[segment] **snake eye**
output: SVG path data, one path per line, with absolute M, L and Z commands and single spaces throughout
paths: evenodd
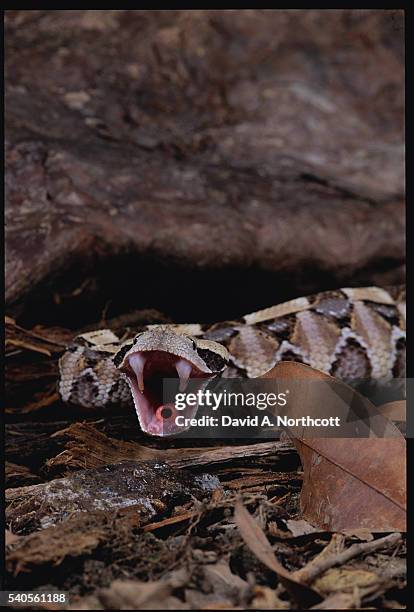
M 189 341 L 190 341 L 192 345 L 192 349 L 195 351 L 197 351 L 197 344 L 193 337 L 191 336 L 192 335 L 184 334 Z

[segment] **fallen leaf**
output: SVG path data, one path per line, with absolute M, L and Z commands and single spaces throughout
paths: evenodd
M 344 592 L 348 591 L 352 592 L 356 588 L 363 588 L 380 582 L 379 576 L 373 572 L 360 569 L 346 568 L 332 568 L 324 573 L 324 575 L 319 578 L 317 578 L 313 584 L 320 592 L 326 595 L 336 592 Z
M 276 592 L 272 589 L 268 587 L 259 585 L 254 585 L 252 589 L 253 598 L 250 603 L 250 608 L 257 610 L 270 609 L 272 610 L 277 609 L 287 609 L 290 607 L 288 602 L 281 600 L 278 596 Z
M 317 555 L 303 567 L 292 574 L 295 579 L 307 584 L 311 584 L 317 578 L 328 570 L 337 565 L 341 566 L 357 556 L 370 554 L 374 551 L 381 549 L 395 549 L 401 541 L 401 533 L 393 533 L 378 539 L 367 542 L 361 542 L 353 544 L 347 548 L 344 548 L 344 536 L 338 533 L 334 533 L 328 545 Z
M 321 599 L 317 592 L 305 584 L 295 579 L 292 573 L 285 569 L 276 558 L 272 548 L 264 533 L 256 521 L 244 507 L 240 499 L 236 504 L 235 508 L 234 519 L 236 524 L 245 543 L 262 563 L 277 574 L 281 582 L 298 604 L 309 606 L 314 604 Z
M 296 537 L 308 534 L 317 532 L 318 530 L 305 520 L 301 519 L 302 520 L 289 520 L 285 521 L 287 526 L 293 537 Z
M 359 598 L 357 593 L 335 593 L 327 598 L 319 604 L 315 605 L 311 609 L 319 610 L 323 610 L 323 609 L 331 611 L 334 610 L 340 610 L 353 609 L 359 606 Z
M 171 593 L 171 588 L 167 582 L 160 581 L 152 582 L 141 582 L 129 580 L 114 580 L 109 588 L 103 588 L 99 593 L 99 598 L 106 608 L 121 609 L 162 609 L 162 605 Z
M 359 539 L 361 541 L 371 541 L 375 538 L 374 537 L 373 533 L 368 529 L 362 528 L 358 528 L 360 529 L 346 529 L 341 532 L 341 533 L 349 538 L 352 537 Z
M 287 380 L 293 383 L 295 393 L 290 395 L 289 411 L 296 416 L 307 414 L 312 417 L 318 409 L 304 381 L 327 380 L 330 388 L 337 390 L 340 406 L 344 406 L 344 398 L 348 398 L 353 410 L 357 415 L 361 409 L 370 421 L 372 416 L 380 432 L 386 430 L 387 436 L 363 438 L 349 437 L 340 438 L 318 437 L 295 437 L 294 442 L 300 456 L 304 472 L 300 503 L 303 517 L 315 526 L 332 531 L 363 528 L 376 532 L 406 531 L 406 446 L 405 439 L 392 422 L 379 415 L 377 410 L 368 400 L 340 381 L 308 366 L 292 362 L 281 362 L 264 376 L 268 378 L 275 378 L 285 386 Z
M 405 454 L 405 440 L 387 439 L 370 440 L 356 439 L 316 439 L 312 440 L 295 441 L 304 469 L 304 477 L 300 500 L 301 511 L 304 517 L 314 525 L 327 530 L 338 530 L 364 528 L 374 532 L 406 531 Z
M 79 529 L 79 521 L 68 519 L 62 530 L 54 526 L 44 530 L 20 537 L 17 546 L 12 548 L 6 558 L 6 569 L 15 576 L 23 572 L 31 572 L 35 566 L 44 566 L 59 565 L 65 557 L 73 557 L 85 555 L 96 549 L 99 544 L 105 539 L 105 527 L 98 524 L 83 531 Z M 92 517 L 89 513 L 87 520 Z
M 394 401 L 383 404 L 378 408 L 378 411 L 389 419 L 395 421 L 406 422 L 406 401 L 397 400 L 399 401 Z
M 222 559 L 218 563 L 212 564 L 207 564 L 203 566 L 203 591 L 210 593 L 214 593 L 215 598 L 222 601 L 226 600 L 238 603 L 243 599 L 243 595 L 249 591 L 249 584 L 244 580 L 230 570 L 228 562 Z
M 231 600 L 221 598 L 213 592 L 211 593 L 205 593 L 197 589 L 185 589 L 184 594 L 184 600 L 191 610 L 200 610 L 235 609 L 239 609 L 241 608 L 236 608 Z
M 21 536 L 15 534 L 10 531 L 11 530 L 6 529 L 5 532 L 5 545 L 8 546 L 16 542 L 20 539 Z
M 223 601 L 219 603 L 217 602 L 216 602 L 206 605 L 201 608 L 201 610 L 242 610 L 245 609 L 237 606 L 233 606 L 230 601 Z M 191 608 L 194 609 L 198 609 L 196 608 Z
M 340 439 L 402 438 L 401 433 L 393 423 L 367 398 L 345 383 L 336 378 L 302 363 L 283 361 L 259 378 L 272 380 L 275 392 L 289 392 L 287 404 L 284 410 L 286 415 L 290 419 L 299 419 L 297 423 L 284 429 L 291 438 L 303 439 L 330 438 L 335 440 Z M 300 422 L 304 417 L 319 419 L 334 417 L 339 417 L 339 427 L 318 425 L 307 425 Z

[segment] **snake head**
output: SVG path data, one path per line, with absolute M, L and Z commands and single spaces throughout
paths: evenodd
M 115 366 L 126 376 L 130 387 L 141 429 L 148 434 L 155 436 L 171 436 L 182 432 L 184 428 L 176 425 L 175 420 L 178 413 L 173 402 L 165 402 L 163 380 L 168 379 L 177 379 L 178 392 L 183 393 L 190 387 L 193 393 L 205 387 L 209 380 L 219 375 L 225 368 L 229 360 L 229 355 L 226 349 L 216 342 L 202 339 L 182 333 L 178 333 L 167 326 L 157 326 L 135 336 L 133 340 L 126 343 L 114 357 Z M 188 405 L 178 414 L 188 417 L 194 417 L 199 406 Z

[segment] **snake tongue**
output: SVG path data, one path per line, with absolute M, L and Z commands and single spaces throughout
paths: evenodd
M 144 375 L 143 377 L 144 367 L 146 362 L 146 358 L 142 354 L 138 353 L 133 353 L 129 358 L 129 363 L 131 367 L 135 373 L 137 380 L 139 390 L 143 393 L 144 391 Z

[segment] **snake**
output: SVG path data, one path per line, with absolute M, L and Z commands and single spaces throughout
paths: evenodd
M 99 409 L 119 405 L 134 405 L 141 430 L 152 436 L 169 436 L 177 433 L 171 409 L 166 412 L 162 392 L 162 381 L 166 378 L 177 378 L 180 391 L 184 391 L 193 379 L 201 387 L 217 377 L 232 378 L 258 378 L 282 361 L 294 361 L 308 365 L 345 382 L 355 379 L 382 381 L 405 377 L 406 321 L 404 286 L 384 288 L 378 287 L 343 288 L 296 298 L 244 316 L 239 319 L 211 324 L 167 324 L 140 326 L 129 338 L 119 338 L 111 329 L 101 329 L 77 335 L 69 345 L 59 360 L 59 393 L 64 402 L 87 408 Z

